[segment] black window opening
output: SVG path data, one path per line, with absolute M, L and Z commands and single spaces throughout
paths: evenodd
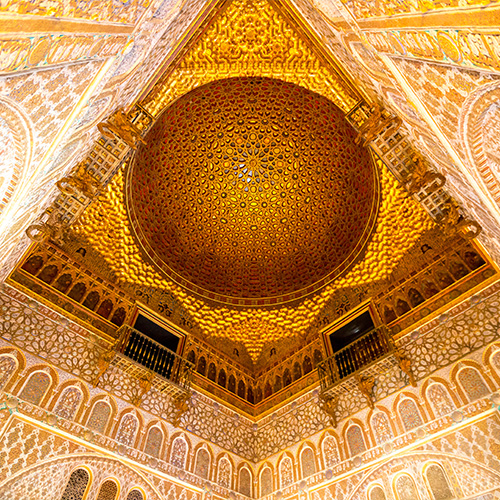
M 366 311 L 360 315 L 329 335 L 330 344 L 334 353 L 335 353 L 342 349 L 375 328 L 375 326 L 369 311 Z
M 179 344 L 180 338 L 169 331 L 143 315 L 139 314 L 134 324 L 134 328 L 173 352 L 176 352 Z

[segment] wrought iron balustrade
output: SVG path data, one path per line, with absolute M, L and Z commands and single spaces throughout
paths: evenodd
M 345 380 L 354 376 L 383 360 L 394 353 L 395 349 L 393 344 L 390 339 L 386 327 L 379 327 L 370 331 L 347 346 L 338 351 L 317 365 L 322 394 L 325 394 Z
M 99 372 L 94 384 L 97 385 L 101 377 L 111 365 L 126 373 L 130 376 L 138 380 L 142 391 L 137 397 L 135 403 L 138 404 L 146 392 L 152 387 L 160 392 L 169 394 L 178 401 L 184 400 L 189 396 L 194 365 L 186 359 L 168 349 L 141 332 L 128 325 L 124 325 L 118 330 L 119 336 L 117 341 L 111 350 L 104 353 L 99 360 L 100 367 Z

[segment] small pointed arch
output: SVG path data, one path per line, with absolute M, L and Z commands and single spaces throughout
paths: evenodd
M 64 294 L 67 292 L 73 283 L 74 278 L 73 273 L 65 272 L 58 277 L 53 286 L 53 288 L 54 288 Z
M 88 390 L 79 380 L 71 380 L 61 384 L 52 400 L 52 402 L 49 407 L 52 411 L 60 417 L 69 420 L 77 420 L 80 416 L 84 406 L 88 398 Z
M 100 300 L 100 293 L 96 290 L 91 290 L 87 295 L 85 299 L 82 304 L 85 307 L 93 311 L 94 311 L 96 307 Z
M 393 403 L 393 411 L 396 416 L 396 419 L 402 432 L 407 432 L 424 424 L 425 418 L 423 414 L 423 406 L 416 395 L 410 392 L 405 391 L 405 392 L 399 394 L 395 399 Z
M 368 416 L 369 428 L 372 434 L 373 441 L 379 445 L 391 440 L 395 435 L 396 431 L 389 413 L 386 408 L 377 405 L 375 409 L 370 412 Z
M 195 461 L 194 470 L 194 474 L 204 479 L 211 480 L 211 468 L 213 461 L 213 454 L 206 444 L 207 443 L 203 443 L 198 446 L 194 453 Z
M 327 431 L 323 436 L 320 442 L 320 444 L 324 466 L 327 469 L 332 467 L 341 461 L 341 456 L 339 451 L 338 438 L 333 432 Z
M 196 369 L 199 374 L 203 376 L 205 376 L 206 372 L 206 367 L 207 365 L 206 360 L 204 356 L 201 356 L 198 361 L 197 369 Z
M 292 377 L 289 369 L 287 368 L 286 368 L 283 373 L 283 387 L 286 387 L 292 383 Z
M 273 394 L 273 390 L 269 381 L 267 381 L 264 387 L 264 394 L 263 399 L 265 399 L 269 397 Z
M 232 488 L 232 480 L 233 468 L 232 460 L 225 454 L 218 458 L 217 465 L 217 472 L 216 476 L 217 480 L 217 484 L 223 487 L 228 489 Z
M 191 349 L 187 355 L 186 358 L 189 362 L 196 366 L 196 354 L 194 349 Z
M 46 365 L 36 365 L 29 368 L 24 375 L 23 379 L 18 382 L 15 392 L 19 394 L 19 398 L 29 402 L 35 405 L 45 407 L 49 401 L 52 391 L 58 385 L 58 376 L 56 371 L 52 368 Z
M 320 349 L 315 349 L 313 355 L 314 367 L 317 367 L 318 364 L 322 362 L 323 358 L 323 355 Z
M 420 500 L 420 496 L 418 495 L 417 488 L 413 479 L 408 473 L 402 473 L 395 476 L 393 480 L 393 487 L 395 494 L 396 500 Z
M 32 275 L 36 275 L 41 268 L 43 267 L 44 263 L 44 259 L 42 255 L 36 254 L 30 256 L 23 264 L 20 268 Z
M 294 465 L 293 457 L 286 451 L 281 457 L 278 462 L 279 480 L 280 487 L 281 489 L 285 488 L 290 485 L 295 481 L 293 463 Z
M 316 473 L 319 467 L 316 461 L 316 456 L 315 449 L 314 445 L 310 442 L 305 442 L 299 450 L 299 460 L 302 478 L 304 479 Z
M 429 462 L 424 465 L 423 470 L 423 477 L 433 500 L 453 500 L 455 496 L 448 477 L 442 466 L 436 462 Z
M 71 289 L 68 294 L 68 297 L 79 303 L 83 298 L 87 290 L 87 286 L 86 284 L 82 282 L 77 282 Z
M 116 479 L 112 478 L 108 478 L 101 483 L 98 494 L 95 500 L 116 500 L 118 496 L 120 490 L 119 483 Z
M 450 389 L 447 381 L 441 378 L 435 377 L 431 377 L 424 382 L 421 389 L 421 393 L 428 409 L 431 418 L 438 418 L 449 414 L 457 408 L 457 404 L 460 404 L 458 399 L 454 393 Z
M 16 381 L 19 376 L 26 367 L 26 359 L 22 352 L 14 348 L 2 348 L 0 351 L 0 389 L 6 392 L 10 392 Z
M 114 305 L 113 301 L 109 298 L 107 298 L 102 301 L 97 309 L 96 313 L 100 316 L 106 319 L 110 316 L 111 312 L 113 309 Z
M 174 434 L 170 447 L 170 456 L 169 460 L 171 464 L 180 469 L 187 469 L 187 461 L 189 452 L 191 448 L 190 442 L 184 433 L 180 433 L 175 435 Z
M 304 375 L 311 372 L 312 370 L 312 363 L 310 357 L 306 355 L 303 360 L 302 364 L 303 372 Z
M 246 388 L 245 383 L 243 380 L 239 380 L 238 385 L 238 391 L 237 393 L 240 398 L 245 399 L 246 393 Z
M 224 369 L 221 369 L 219 372 L 218 379 L 217 381 L 218 385 L 225 388 L 226 386 L 227 380 L 226 373 Z
M 257 386 L 256 390 L 255 391 L 255 404 L 257 404 L 261 402 L 263 398 L 263 392 L 261 386 Z
M 282 388 L 282 381 L 280 376 L 278 375 L 276 375 L 274 383 L 273 391 L 274 393 L 279 392 Z
M 50 285 L 54 280 L 58 274 L 59 274 L 60 270 L 57 264 L 52 263 L 44 267 L 37 277 L 42 281 Z
M 452 380 L 455 384 L 460 395 L 465 403 L 472 402 L 487 396 L 495 389 L 494 385 L 478 364 L 469 360 L 463 360 L 453 367 L 450 374 Z
M 239 465 L 238 478 L 238 482 L 237 489 L 239 493 L 247 497 L 251 497 L 253 496 L 252 492 L 253 476 L 252 472 L 246 464 Z
M 88 413 L 83 417 L 87 427 L 92 430 L 101 434 L 106 434 L 109 432 L 112 421 L 117 412 L 117 405 L 113 398 L 108 395 L 102 394 L 93 398 L 89 405 Z
M 259 486 L 260 496 L 263 497 L 272 493 L 274 489 L 273 473 L 273 469 L 272 469 L 270 464 L 266 462 L 266 463 L 262 465 L 258 475 L 259 481 Z
M 293 380 L 295 381 L 301 378 L 302 376 L 302 370 L 301 366 L 299 362 L 295 362 L 293 366 Z
M 352 457 L 360 454 L 366 451 L 367 447 L 367 441 L 366 436 L 363 430 L 361 422 L 353 420 L 349 420 L 345 425 L 343 430 L 344 440 L 347 446 L 346 453 L 347 451 L 347 455 Z
M 166 434 L 163 426 L 158 420 L 149 424 L 146 430 L 146 436 L 144 446 L 144 452 L 148 455 L 159 459 L 162 453 L 164 446 Z
M 123 411 L 116 426 L 115 435 L 115 440 L 124 445 L 130 447 L 135 447 L 138 438 L 139 432 L 142 422 L 142 416 L 134 409 L 129 408 Z
M 378 483 L 374 483 L 368 487 L 367 500 L 387 500 L 385 493 L 384 487 L 382 484 Z
M 129 491 L 126 497 L 126 500 L 145 500 L 145 495 L 143 491 L 138 488 L 134 487 L 133 489 Z
M 79 467 L 72 471 L 68 479 L 68 481 L 62 495 L 61 500 L 83 500 L 85 497 L 91 485 L 91 471 L 86 467 Z
M 207 374 L 207 378 L 212 381 L 215 382 L 216 380 L 217 372 L 216 368 L 215 363 L 211 362 L 209 365 Z
M 117 326 L 122 326 L 125 321 L 126 315 L 126 311 L 124 307 L 118 307 L 114 312 L 112 316 L 110 321 Z
M 247 389 L 247 394 L 246 398 L 249 403 L 253 404 L 255 403 L 254 392 L 253 388 L 250 385 Z
M 227 387 L 229 391 L 235 394 L 236 392 L 236 379 L 234 375 L 232 374 L 230 374 L 228 381 L 228 385 Z

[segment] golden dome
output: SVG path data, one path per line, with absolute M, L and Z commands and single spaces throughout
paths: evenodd
M 176 101 L 162 113 L 146 137 L 147 143 L 138 149 L 127 176 L 127 204 L 136 239 L 149 258 L 169 277 L 191 291 L 212 300 L 240 306 L 269 305 L 294 300 L 314 292 L 346 270 L 356 259 L 366 244 L 374 224 L 378 205 L 378 176 L 368 150 L 354 144 L 355 133 L 345 120 L 342 112 L 328 99 L 296 85 L 269 78 L 246 77 L 216 81 L 193 90 Z

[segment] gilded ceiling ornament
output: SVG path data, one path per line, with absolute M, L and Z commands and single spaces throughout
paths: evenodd
M 347 270 L 361 254 L 371 233 L 378 209 L 378 176 L 369 151 L 354 143 L 355 133 L 337 107 L 324 97 L 293 84 L 272 79 L 248 77 L 222 80 L 200 87 L 180 98 L 161 115 L 147 136 L 147 145 L 139 147 L 128 174 L 127 197 L 129 213 L 137 239 L 150 260 L 169 277 L 192 292 L 215 301 L 246 306 L 269 305 L 296 300 L 321 288 Z

